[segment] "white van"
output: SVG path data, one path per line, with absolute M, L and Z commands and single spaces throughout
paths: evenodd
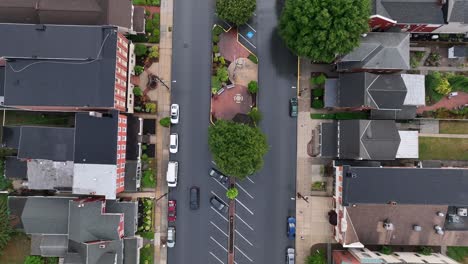
M 178 170 L 178 162 L 176 161 L 169 161 L 167 170 L 166 179 L 169 188 L 170 187 L 175 187 L 177 186 Z

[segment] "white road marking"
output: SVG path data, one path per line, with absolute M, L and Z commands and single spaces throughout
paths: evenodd
M 241 202 L 236 198 L 236 201 L 247 210 L 250 214 L 254 215 L 254 213 L 247 207 Z
M 253 244 L 248 240 L 239 232 L 236 230 L 235 231 L 236 233 L 246 241 L 249 245 L 253 246 Z
M 213 161 L 210 162 L 215 165 L 217 164 Z
M 244 221 L 241 217 L 236 214 L 235 214 L 237 218 L 243 222 L 247 227 L 253 231 L 255 230 L 248 224 L 246 224 L 248 223 Z
M 225 202 L 222 198 L 212 191 L 211 192 L 212 194 L 217 197 L 222 201 L 223 201 L 224 204 L 228 207 L 229 207 L 229 203 Z
M 216 259 L 221 263 L 223 264 L 225 263 L 221 260 L 215 255 L 210 251 L 209 253 Z
M 210 235 L 210 239 L 211 239 L 223 249 L 227 252 L 229 251 L 225 248 L 217 241 L 212 237 Z
M 210 178 L 219 184 L 220 186 L 226 190 L 227 190 L 227 187 L 226 187 L 221 183 L 217 180 L 213 178 Z
M 229 237 L 224 231 L 211 221 L 209 222 L 214 226 L 227 237 Z
M 222 217 L 222 218 L 228 222 L 229 222 L 227 218 L 222 215 L 222 214 L 218 212 L 219 211 L 214 208 L 215 207 L 210 206 L 212 210 L 213 210 Z
M 242 251 L 236 246 L 234 247 L 243 255 L 251 262 L 253 262 L 253 260 L 251 259 Z
M 246 23 L 247 26 L 255 32 L 257 31 L 250 25 L 251 24 Z
M 239 183 L 236 183 L 237 186 L 242 190 L 252 199 L 253 199 L 255 198 L 251 195 L 250 194 L 250 193 L 245 190 Z
M 241 34 L 237 34 L 240 35 L 244 40 L 245 38 L 245 42 L 246 41 L 252 46 L 256 49 L 256 46 L 254 45 L 246 38 Z
M 251 183 L 255 184 L 255 182 L 253 180 L 252 181 L 248 175 L 247 178 Z

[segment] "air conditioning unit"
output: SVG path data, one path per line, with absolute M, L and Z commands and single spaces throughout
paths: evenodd
M 387 230 L 393 230 L 394 228 L 393 224 L 390 222 L 385 221 L 383 224 L 383 227 Z
M 99 244 L 99 248 L 103 249 L 107 247 L 106 246 L 105 244 L 101 244 L 100 246 Z
M 468 208 L 458 208 L 457 211 L 458 216 L 462 216 L 464 217 L 468 216 Z

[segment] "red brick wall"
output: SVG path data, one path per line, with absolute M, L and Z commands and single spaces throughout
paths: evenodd
M 385 18 L 377 16 L 371 16 L 370 20 L 369 21 L 369 25 L 372 31 L 377 31 L 386 30 L 392 26 L 396 24 L 393 23 L 393 21 L 385 19 Z
M 117 43 L 116 58 L 115 84 L 114 105 L 115 108 L 121 111 L 125 111 L 126 102 L 127 80 L 128 71 L 127 67 L 128 57 L 128 40 L 120 33 L 118 33 Z
M 124 189 L 125 165 L 126 158 L 125 155 L 126 151 L 127 123 L 127 117 L 124 115 L 119 115 L 118 130 L 118 136 L 117 159 L 117 187 L 116 192 L 118 193 L 123 191 Z

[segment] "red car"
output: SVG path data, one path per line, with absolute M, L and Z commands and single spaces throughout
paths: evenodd
M 176 220 L 176 201 L 174 200 L 169 200 L 168 203 L 168 222 L 175 222 Z

